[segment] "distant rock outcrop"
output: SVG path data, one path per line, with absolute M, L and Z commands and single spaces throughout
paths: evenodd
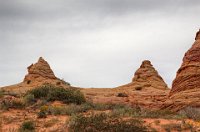
M 155 69 L 149 60 L 144 60 L 146 61 L 143 61 L 140 67 L 135 73 L 134 78 L 133 76 L 132 82 L 136 84 L 141 85 L 144 87 L 152 87 L 158 89 L 167 89 L 167 85 L 162 78 Z
M 47 61 L 46 61 L 41 57 L 40 57 L 37 63 L 33 64 L 32 64 L 27 68 L 28 70 L 28 74 L 25 76 L 24 81 L 25 82 L 31 81 L 35 81 L 38 80 L 38 81 L 46 79 L 57 79 L 49 65 Z
M 186 52 L 181 66 L 177 72 L 177 74 L 175 80 L 173 81 L 172 88 L 169 95 L 169 99 L 165 102 L 164 108 L 174 109 L 176 111 L 188 106 L 200 107 L 200 31 L 198 31 L 195 38 L 195 41 L 191 48 Z
M 145 108 L 154 109 L 159 109 L 166 100 L 168 96 L 169 92 L 169 87 L 168 89 L 167 85 L 162 78 L 155 69 L 149 60 L 144 60 L 146 61 L 143 61 L 140 67 L 135 73 L 131 83 L 129 83 L 125 85 L 117 87 L 116 90 L 118 90 L 121 92 L 127 93 L 130 96 L 126 97 L 128 98 L 128 102 L 133 105 L 138 105 Z M 123 101 L 120 99 L 119 99 L 119 100 Z
M 41 56 L 36 64 L 32 64 L 26 69 L 28 69 L 28 73 L 25 77 L 23 81 L 24 82 L 19 83 L 19 84 L 3 87 L 1 88 L 4 89 L 6 91 L 8 91 L 18 93 L 23 93 L 29 90 L 45 84 L 49 84 L 56 85 L 62 87 L 67 88 L 71 87 L 69 83 L 65 82 L 65 81 L 60 79 L 55 76 L 47 61 L 45 61 Z

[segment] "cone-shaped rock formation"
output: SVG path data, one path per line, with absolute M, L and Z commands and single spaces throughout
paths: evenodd
M 172 89 L 170 93 L 170 95 L 172 95 L 177 93 L 183 91 L 194 89 L 199 89 L 200 91 L 200 31 L 198 32 L 197 32 L 195 40 L 196 40 L 192 46 L 186 53 L 183 59 L 183 62 L 180 68 L 177 72 L 177 74 L 175 79 L 173 82 Z
M 67 88 L 71 87 L 70 84 L 60 79 L 55 76 L 47 61 L 45 61 L 41 56 L 36 64 L 32 64 L 26 69 L 28 69 L 28 73 L 25 77 L 23 81 L 24 82 L 19 83 L 19 84 L 3 87 L 1 88 L 7 91 L 10 91 L 18 93 L 23 93 L 29 90 L 37 87 L 49 83 L 47 84 L 57 85 L 62 87 Z
M 37 80 L 46 79 L 56 79 L 56 77 L 50 67 L 48 63 L 49 62 L 47 62 L 41 57 L 40 57 L 37 63 L 31 65 L 27 68 L 28 70 L 28 74 L 25 76 L 24 81 L 25 82 L 30 81 L 34 80 L 33 81 Z
M 134 78 L 133 76 L 132 82 L 139 85 L 143 85 L 145 87 L 152 87 L 158 89 L 167 89 L 167 85 L 162 78 L 155 69 L 149 60 L 144 60 L 146 61 L 143 61 L 140 67 L 135 73 Z
M 163 103 L 162 109 L 168 109 L 176 111 L 178 111 L 184 108 L 189 106 L 192 107 L 200 107 L 200 30 L 196 35 L 194 44 L 192 46 L 185 54 L 182 64 L 177 73 L 175 80 L 173 81 L 172 88 L 170 92 L 169 97 L 164 104 Z

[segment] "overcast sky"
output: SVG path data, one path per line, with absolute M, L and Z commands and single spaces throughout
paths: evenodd
M 141 64 L 142 61 L 147 59 L 151 61 L 154 66 L 170 87 L 178 68 L 180 67 L 184 53 L 189 49 L 194 41 L 195 35 L 200 26 L 200 0 L 107 0 L 0 0 L 0 86 L 4 86 L 21 82 L 27 72 L 27 66 L 37 61 L 40 56 L 48 61 L 57 77 L 62 78 L 66 81 L 70 82 L 73 86 L 88 87 L 113 87 L 125 84 L 130 82 L 135 72 Z

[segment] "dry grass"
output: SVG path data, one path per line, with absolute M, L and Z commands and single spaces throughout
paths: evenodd
M 60 121 L 58 119 L 54 118 L 52 119 L 51 119 L 45 122 L 44 125 L 45 128 L 51 127 L 58 123 Z

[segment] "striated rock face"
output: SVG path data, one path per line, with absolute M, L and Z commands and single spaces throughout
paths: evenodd
M 2 88 L 3 90 L 16 93 L 25 93 L 27 91 L 45 84 L 50 84 L 55 85 L 61 87 L 68 88 L 72 88 L 69 83 L 65 82 L 65 81 L 60 79 L 55 76 L 47 61 L 45 61 L 41 56 L 36 64 L 32 64 L 26 69 L 28 69 L 28 73 L 25 77 L 23 81 L 23 82 L 14 85 L 3 87 Z
M 177 72 L 177 74 L 175 80 L 174 80 L 172 85 L 172 89 L 170 93 L 170 95 L 176 94 L 177 93 L 181 91 L 184 91 L 194 89 L 199 89 L 200 91 L 200 31 L 198 32 L 197 33 L 195 39 L 196 40 L 192 46 L 186 53 L 183 59 L 183 62 L 180 68 Z
M 119 92 L 128 94 L 128 97 L 125 98 L 129 100 L 125 100 L 128 104 L 141 106 L 142 107 L 150 109 L 160 109 L 162 105 L 166 100 L 168 98 L 169 90 L 169 89 L 166 84 L 162 78 L 158 73 L 153 66 L 150 61 L 146 60 L 144 61 L 143 61 L 139 69 L 136 71 L 132 80 L 132 82 L 122 86 L 116 88 L 117 92 L 119 93 Z M 106 102 L 109 101 L 104 98 L 97 98 L 99 96 L 95 96 L 94 101 L 95 102 L 96 98 L 99 101 L 104 99 Z M 120 101 L 124 101 L 122 99 L 114 97 Z
M 172 88 L 170 92 L 169 97 L 165 103 L 164 103 L 162 108 L 164 109 L 168 109 L 176 111 L 178 111 L 184 108 L 189 106 L 192 107 L 200 107 L 200 30 L 196 35 L 194 44 L 192 46 L 185 54 L 182 64 L 177 73 L 175 80 L 173 81 Z
M 162 78 L 155 69 L 149 60 L 144 60 L 146 61 L 143 61 L 140 67 L 135 73 L 134 78 L 133 76 L 132 82 L 139 85 L 142 84 L 143 84 L 143 86 L 149 87 L 153 87 L 157 89 L 167 89 L 167 85 Z
M 40 57 L 37 63 L 31 65 L 27 68 L 28 70 L 28 74 L 25 76 L 24 81 L 25 82 L 33 80 L 40 80 L 41 78 L 46 79 L 56 79 L 56 77 L 50 67 L 48 63 L 41 57 Z

